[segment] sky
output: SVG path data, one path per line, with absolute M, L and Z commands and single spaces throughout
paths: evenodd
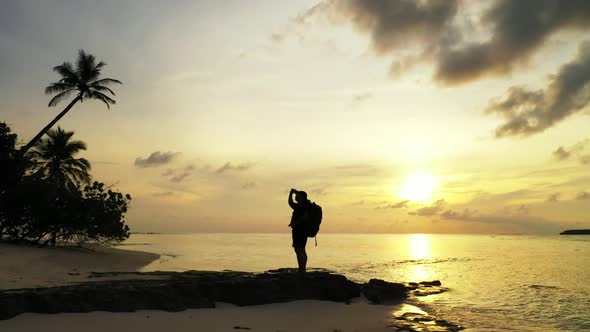
M 88 144 L 88 150 L 78 154 L 92 162 L 92 177 L 134 197 L 126 219 L 133 231 L 176 233 L 199 232 L 289 232 L 290 209 L 286 202 L 290 188 L 303 190 L 324 209 L 322 232 L 371 233 L 451 233 L 554 234 L 567 228 L 590 228 L 590 106 L 590 40 L 585 32 L 590 28 L 590 2 L 583 0 L 462 1 L 458 0 L 191 1 L 0 1 L 0 120 L 8 123 L 24 145 L 67 105 L 66 101 L 52 108 L 43 88 L 60 78 L 51 68 L 66 61 L 74 61 L 80 48 L 107 63 L 102 76 L 121 80 L 124 84 L 115 88 L 117 104 L 110 108 L 92 99 L 76 105 L 58 124 Z

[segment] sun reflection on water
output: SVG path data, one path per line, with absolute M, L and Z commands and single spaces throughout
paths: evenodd
M 430 245 L 430 236 L 423 234 L 415 234 L 410 236 L 409 241 L 409 254 L 411 259 L 416 260 L 427 260 L 431 258 Z M 430 280 L 430 273 L 429 269 L 422 264 L 415 264 L 413 274 L 414 280 L 419 281 Z
M 415 260 L 422 259 L 431 259 L 430 246 L 430 236 L 423 234 L 414 234 L 410 236 L 409 241 L 410 250 L 409 255 L 410 253 L 410 258 Z

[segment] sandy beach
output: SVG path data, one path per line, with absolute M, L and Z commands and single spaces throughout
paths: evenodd
M 88 277 L 91 272 L 135 271 L 159 258 L 157 254 L 113 248 L 99 247 L 92 250 L 81 248 L 40 248 L 29 246 L 6 244 L 0 244 L 0 290 L 5 289 L 28 288 L 56 286 L 88 281 Z
M 392 331 L 391 324 L 395 321 L 394 314 L 399 311 L 419 311 L 418 308 L 405 304 L 394 306 L 371 305 L 360 300 L 349 305 L 331 302 L 306 300 L 286 303 L 241 307 L 221 303 L 215 309 L 193 309 L 175 313 L 160 311 L 140 311 L 132 313 L 115 313 L 97 312 L 81 314 L 58 314 L 54 315 L 32 314 L 24 314 L 12 319 L 0 322 L 0 330 L 13 332 L 35 331 L 44 329 L 48 326 L 57 327 L 63 332 L 86 331 L 90 332 L 117 331 L 201 331 L 205 332 L 228 331 L 241 331 L 288 332 L 292 331 L 327 332 L 369 332 Z
M 133 312 L 104 312 L 45 314 L 24 313 L 7 320 L 0 320 L 0 331 L 32 331 L 44 329 L 49 325 L 59 331 L 140 331 L 144 332 L 168 330 L 175 331 L 237 331 L 244 330 L 277 332 L 298 331 L 392 331 L 391 327 L 396 321 L 395 317 L 408 312 L 426 314 L 418 308 L 408 304 L 386 305 L 372 305 L 363 297 L 356 298 L 349 304 L 328 301 L 304 300 L 272 304 L 248 306 L 237 306 L 221 302 L 216 304 L 216 308 L 192 309 L 176 312 L 145 310 Z M 93 250 L 74 248 L 41 248 L 0 244 L 0 290 L 57 286 L 94 281 L 89 275 L 93 272 L 122 271 L 135 271 L 160 257 L 151 253 L 111 248 L 100 248 Z M 111 278 L 102 276 L 100 280 L 126 278 L 123 276 L 115 276 Z

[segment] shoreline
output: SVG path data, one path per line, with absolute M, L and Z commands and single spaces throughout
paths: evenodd
M 418 308 L 407 304 L 387 305 L 372 305 L 360 300 L 350 304 L 309 300 L 301 300 L 292 302 L 241 307 L 221 302 L 217 308 L 190 309 L 180 312 L 173 312 L 146 310 L 127 313 L 102 312 L 58 314 L 24 314 L 9 320 L 0 321 L 0 329 L 15 332 L 24 332 L 41 330 L 49 326 L 59 327 L 60 331 L 66 332 L 89 331 L 87 332 L 124 331 L 159 332 L 164 330 L 177 331 L 227 332 L 232 331 L 296 332 L 294 331 L 327 332 L 339 331 L 344 332 L 356 331 L 361 332 L 385 332 L 409 327 L 394 317 L 402 312 L 417 313 L 422 311 Z
M 111 322 L 118 321 L 131 330 L 151 331 L 160 330 L 169 322 L 180 328 L 190 328 L 192 324 L 199 323 L 208 331 L 232 331 L 249 328 L 259 331 L 289 331 L 308 316 L 312 317 L 319 312 L 335 319 L 319 318 L 305 327 L 310 331 L 349 331 L 353 326 L 356 331 L 389 331 L 393 328 L 437 327 L 439 331 L 459 331 L 461 327 L 429 315 L 414 303 L 407 302 L 407 297 L 425 296 L 445 291 L 439 282 L 420 284 L 415 283 L 399 284 L 377 281 L 358 285 L 343 276 L 320 270 L 310 271 L 303 287 L 292 269 L 282 269 L 258 273 L 228 271 L 218 272 L 197 271 L 175 272 L 138 272 L 141 268 L 159 259 L 160 255 L 140 251 L 101 247 L 92 250 L 68 247 L 46 248 L 0 243 L 0 311 L 4 312 L 4 320 L 0 320 L 0 329 L 15 331 L 35 330 L 48 324 L 59 326 L 62 331 L 75 331 L 92 326 L 96 331 L 113 330 Z M 189 293 L 189 298 L 179 299 L 175 287 Z M 153 297 L 145 303 L 133 304 L 138 297 Z M 197 292 L 190 286 L 204 283 Z M 84 302 L 93 298 L 99 306 Z M 165 287 L 154 290 L 154 284 Z M 294 322 L 285 325 L 284 320 Z M 63 307 L 64 302 L 72 305 Z M 340 320 L 334 325 L 336 317 Z
M 60 286 L 78 283 L 87 282 L 92 272 L 129 271 L 136 271 L 159 259 L 160 255 L 148 252 L 98 246 L 92 249 L 69 247 L 54 247 L 40 248 L 33 246 L 18 244 L 0 243 L 0 290 Z

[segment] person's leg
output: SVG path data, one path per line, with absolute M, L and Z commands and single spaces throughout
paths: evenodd
M 298 269 L 300 273 L 304 273 L 306 269 L 307 259 L 307 255 L 305 249 L 306 244 L 307 240 L 307 235 L 303 232 L 299 230 L 294 230 L 292 236 L 293 234 L 293 244 L 294 250 L 296 254 L 298 265 Z
M 298 248 L 294 248 L 295 250 L 296 255 L 298 264 L 298 269 L 300 273 L 304 273 L 306 269 L 307 259 L 307 253 L 306 255 L 305 247 L 300 247 Z

